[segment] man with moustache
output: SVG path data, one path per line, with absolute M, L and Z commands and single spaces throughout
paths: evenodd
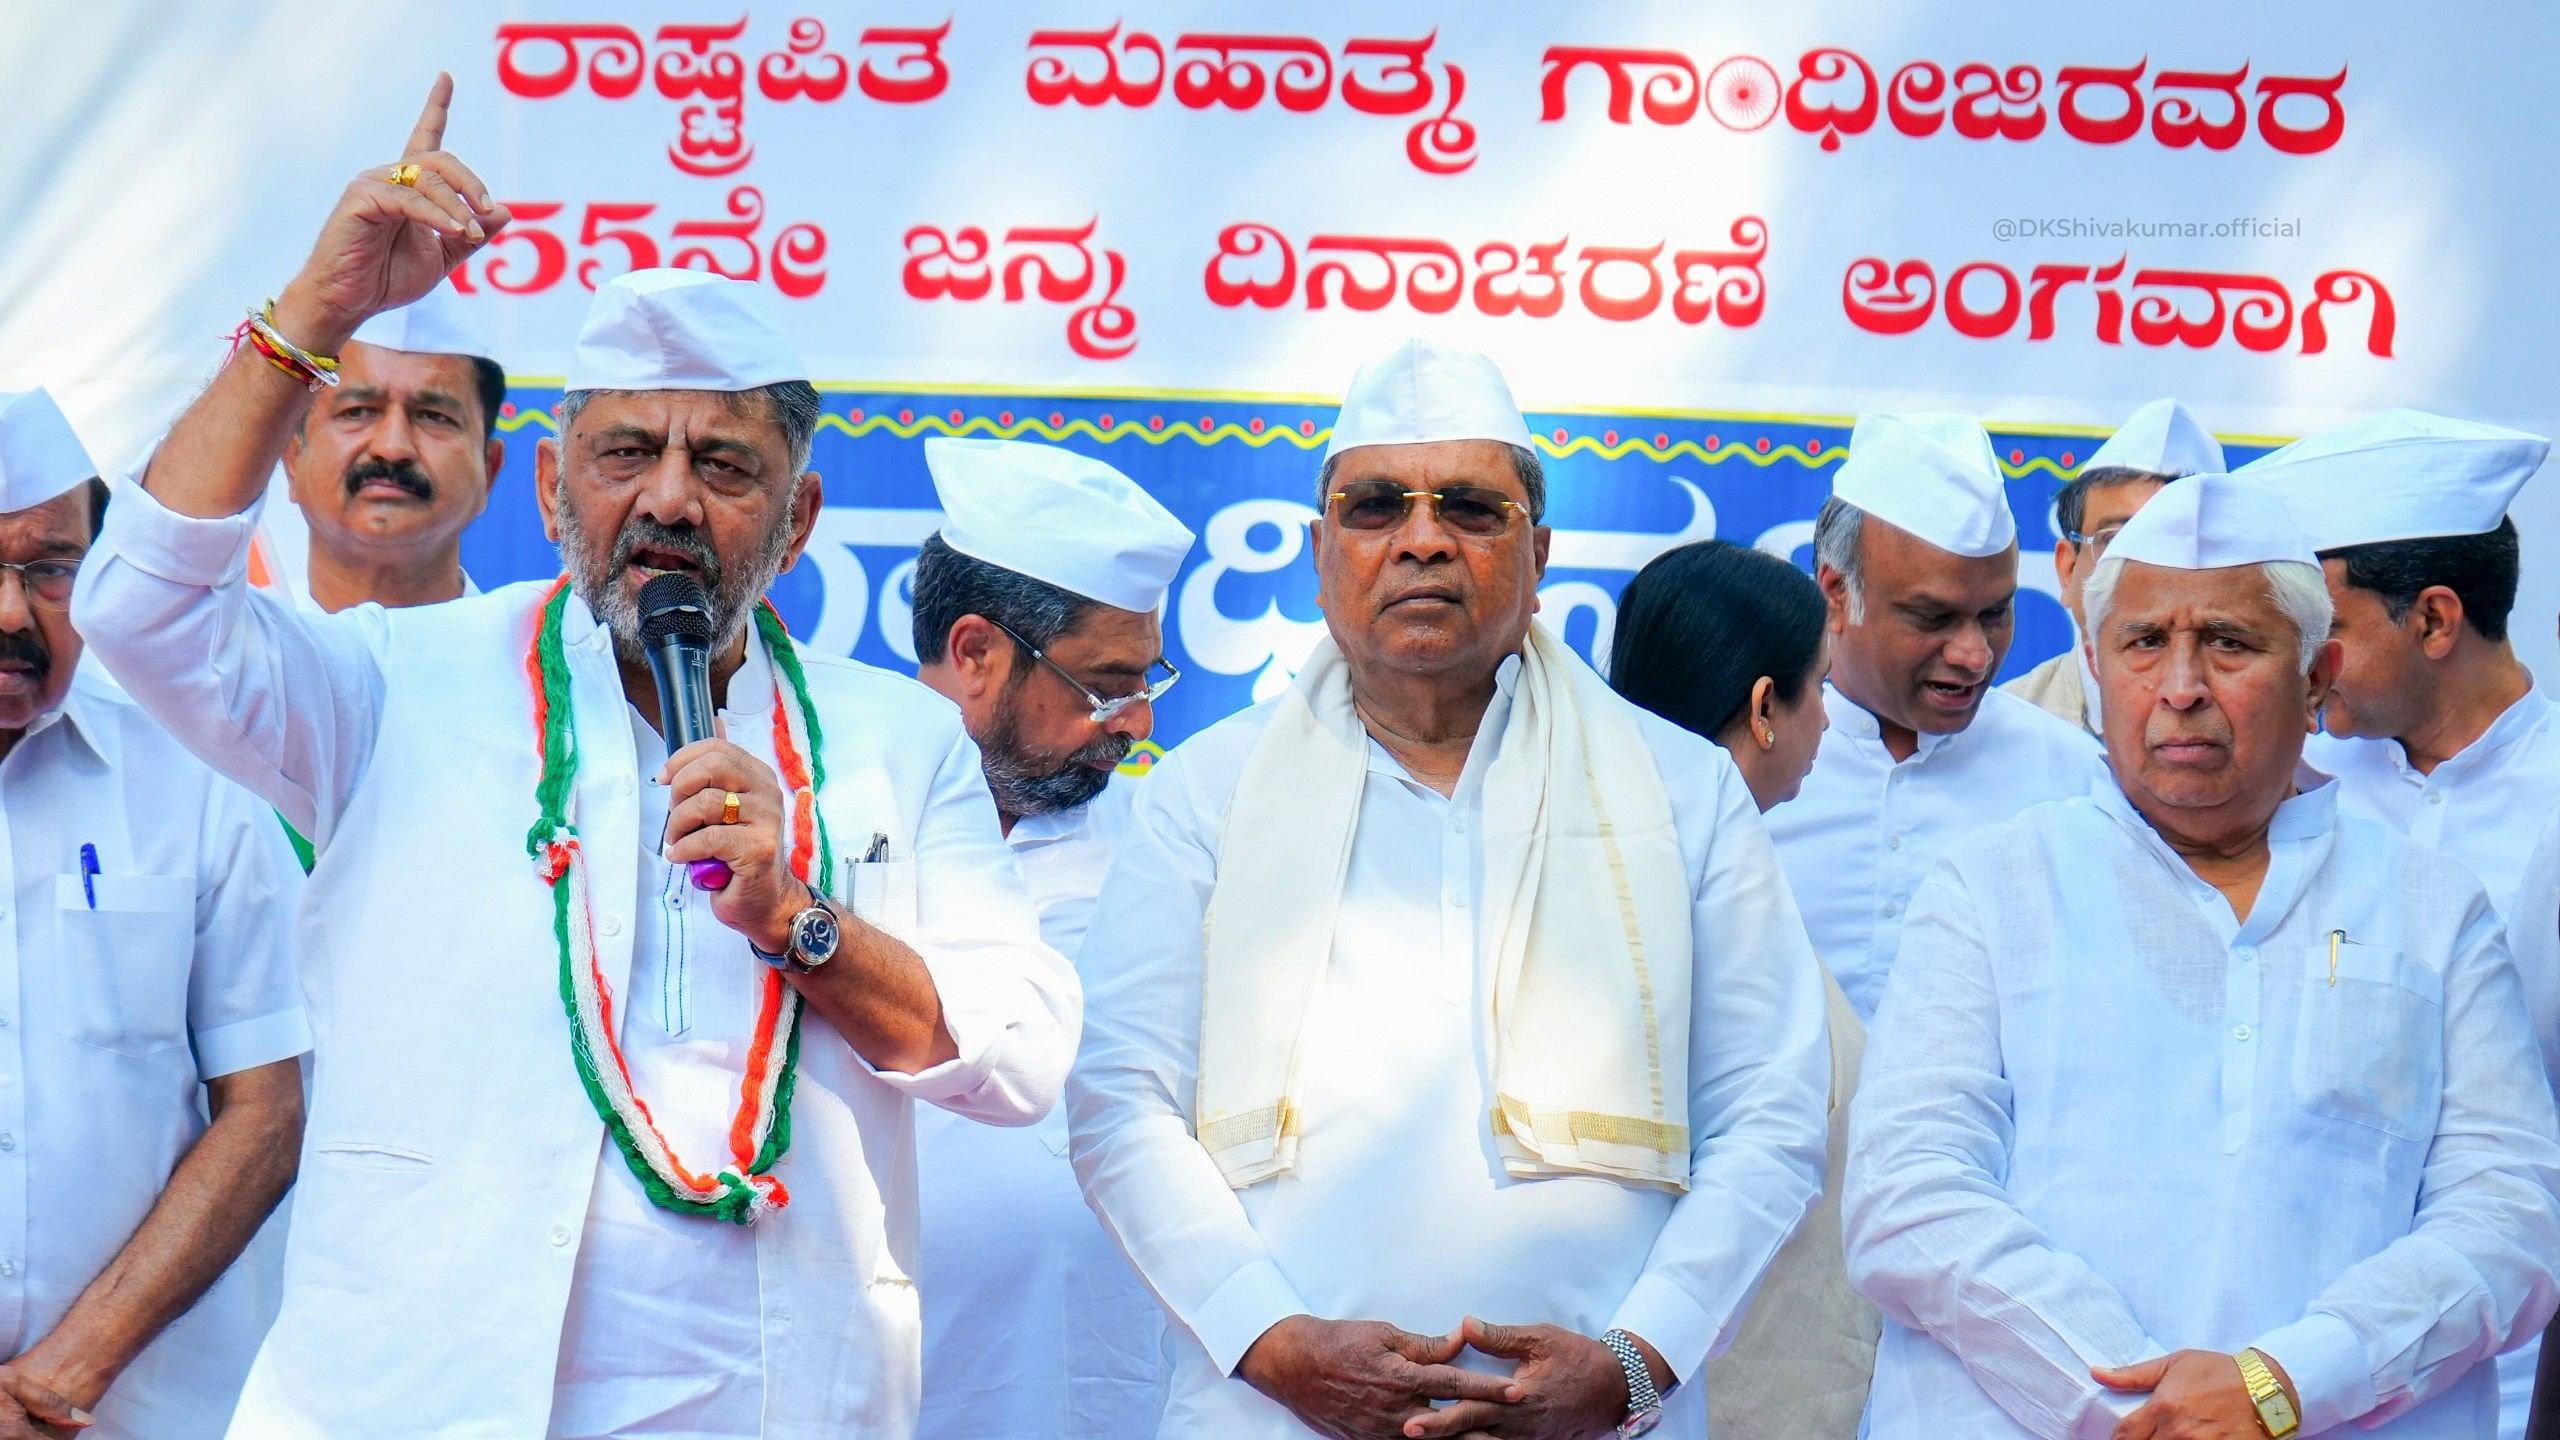
M 922 446 L 945 518 L 918 556 L 911 592 L 919 680 L 955 703 L 980 753 L 1001 824 L 1052 948 L 1076 957 L 1127 814 L 1129 782 L 1110 784 L 1119 761 L 1153 729 L 1152 705 L 1178 678 L 1164 658 L 1160 610 L 1195 537 L 1170 512 L 1110 465 L 1059 447 L 1017 441 L 935 438 Z M 1066 1158 L 1068 1134 L 1062 1107 L 1031 1129 L 997 1129 L 929 1111 L 917 1115 L 925 1382 L 918 1440 L 1058 1440 L 1151 1435 L 1163 1408 L 1162 1313 L 1083 1201 Z
M 436 603 L 479 592 L 460 562 L 460 537 L 485 509 L 506 449 L 496 430 L 507 382 L 474 318 L 445 283 L 416 302 L 370 318 L 345 347 L 337 385 L 318 391 L 287 445 L 282 465 L 283 497 L 271 494 L 251 556 L 251 583 L 276 586 L 320 610 L 333 612 L 368 602 L 392 607 Z
M 1310 538 L 1327 632 L 1285 694 L 1191 737 L 1144 781 L 1082 954 L 1093 1006 L 1070 1090 L 1071 1153 L 1087 1197 L 1177 1323 L 1162 1440 L 1294 1440 L 1308 1436 L 1701 1434 L 1706 1404 L 1698 1376 L 1819 1188 L 1829 1063 L 1822 989 L 1747 785 L 1720 747 L 1624 702 L 1532 615 L 1548 546 L 1545 478 L 1524 418 L 1490 359 L 1415 339 L 1356 373 L 1329 438 Z
M 1800 794 L 1766 815 L 1814 946 L 1865 1021 L 1872 1021 L 1893 966 L 1905 908 L 1927 869 L 1963 835 L 2044 801 L 2081 793 L 2099 754 L 2089 735 L 2013 695 L 1989 688 L 2012 641 L 2017 574 L 2016 529 L 1987 433 L 1970 418 L 1941 414 L 1861 416 L 1816 527 L 1816 575 L 1831 609 L 1832 665 L 1825 696 L 1829 725 Z
M 2099 730 L 2096 687 L 2083 639 L 2082 592 L 2085 582 L 2122 526 L 2164 485 L 2186 475 L 2223 472 L 2226 463 L 2219 443 L 2181 403 L 2164 397 L 2137 409 L 2056 493 L 2053 509 L 2057 537 L 2053 556 L 2062 602 L 2073 623 L 2073 642 L 2069 648 L 2000 687 L 2093 734 Z
M 0 1196 L 0 1438 L 23 1440 L 79 1433 L 105 1440 L 209 1440 L 220 1435 L 274 1308 L 275 1244 L 252 1239 L 293 1180 L 304 1123 L 299 1057 L 311 1043 L 287 925 L 300 877 L 270 816 L 248 795 L 214 774 L 90 668 L 66 610 L 109 494 L 55 402 L 40 390 L 0 396 L 0 878 Z
M 2498 917 L 2476 879 L 2450 860 L 2345 811 L 2337 784 L 2300 763 L 2341 658 L 2327 634 L 2331 601 L 2311 544 L 2274 493 L 2245 477 L 2203 476 L 2165 488 L 2124 528 L 2085 590 L 2110 766 L 2081 797 L 1976 832 L 1933 871 L 1915 902 L 1855 1104 L 1844 1211 L 1851 1278 L 1887 1315 L 1865 1430 L 1871 1440 L 2026 1437 L 2210 1440 L 2368 1431 L 2387 1440 L 2486 1440 L 2497 1432 L 2496 1353 L 2542 1327 L 2560 1304 L 2560 1153 L 2553 1108 Z
M 255 501 L 334 350 L 368 317 L 424 293 L 509 219 L 441 141 L 451 80 L 440 77 L 401 160 L 360 173 L 327 219 L 305 265 L 163 445 L 135 494 L 119 498 L 75 608 L 144 705 L 321 845 L 300 918 L 320 1048 L 281 1313 L 254 1364 L 230 1433 L 251 1437 L 906 1437 L 919 1388 L 910 1110 L 919 1099 L 998 1123 L 1031 1124 L 1051 1105 L 1069 1060 L 1080 1007 L 1072 969 L 1040 941 L 957 714 L 914 682 L 797 646 L 762 597 L 815 527 L 822 485 L 807 463 L 820 405 L 764 291 L 692 270 L 639 271 L 601 285 L 571 357 L 558 437 L 541 443 L 537 495 L 568 574 L 442 605 L 313 614 L 252 590 L 242 579 Z M 671 746 L 641 641 L 640 588 L 668 572 L 699 580 L 720 734 Z

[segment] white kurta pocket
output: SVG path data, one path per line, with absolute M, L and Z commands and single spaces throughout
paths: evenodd
M 2422 1143 L 2432 1138 L 2443 1095 L 2443 977 L 2396 949 L 2341 941 L 2336 949 L 2333 984 L 2331 946 L 2324 940 L 2307 956 L 2303 981 L 2304 1002 L 2295 1055 L 2295 1084 L 2299 1101 L 2313 1113 L 2362 1125 L 2405 1140 Z
M 916 863 L 912 854 L 891 850 L 884 859 L 869 861 L 848 858 L 845 862 L 847 900 L 855 913 L 867 922 L 900 939 L 912 942 L 917 931 L 919 902 Z
M 67 991 L 73 998 L 72 1029 L 80 1042 L 118 1054 L 140 1056 L 184 1044 L 194 932 L 194 886 L 191 876 L 95 875 L 96 908 L 91 908 L 79 874 L 56 876 L 57 929 Z

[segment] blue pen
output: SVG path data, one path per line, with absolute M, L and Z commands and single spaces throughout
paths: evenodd
M 95 881 L 100 872 L 100 864 L 94 843 L 84 842 L 80 848 L 82 880 L 87 906 L 93 912 L 97 907 Z

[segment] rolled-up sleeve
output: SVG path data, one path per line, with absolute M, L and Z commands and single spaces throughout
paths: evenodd
M 1684 1381 L 1729 1344 L 1764 1273 L 1822 1190 L 1830 1068 L 1825 998 L 1820 972 L 1778 859 L 1737 771 L 1719 763 L 1712 840 L 1693 897 L 1689 1116 L 1692 1150 L 1689 1190 L 1673 1207 L 1613 1325 L 1645 1339 Z
M 295 958 L 295 921 L 303 875 L 272 813 L 238 787 L 218 779 L 211 782 L 200 839 L 200 877 L 188 1002 L 189 1026 L 198 1076 L 205 1081 L 304 1054 L 312 1045 Z
M 1082 995 L 1073 966 L 1040 939 L 1038 917 L 1020 879 L 983 778 L 979 752 L 952 717 L 949 723 L 953 738 L 932 780 L 915 840 L 916 928 L 907 938 L 933 978 L 957 1058 L 912 1074 L 876 1070 L 881 1081 L 910 1096 L 983 1122 L 1013 1126 L 1035 1124 L 1058 1102 L 1081 1030 Z
M 1192 1133 L 1191 1110 L 1197 1085 L 1205 912 L 1215 879 L 1215 814 L 1193 791 L 1184 753 L 1176 751 L 1142 784 L 1115 864 L 1098 900 L 1083 952 L 1089 984 L 1085 1042 L 1068 1087 L 1071 1159 L 1088 1202 L 1165 1307 L 1195 1336 L 1222 1373 L 1231 1373 L 1254 1342 L 1275 1322 L 1308 1309 L 1248 1219 L 1239 1198 Z
M 2560 1143 L 2555 1143 L 2554 1104 L 2514 966 L 2497 921 L 2481 898 L 2444 973 L 2443 1100 L 2422 1173 L 2416 1212 L 2408 1234 L 2345 1270 L 2310 1303 L 2303 1317 L 2253 1342 L 2284 1365 L 2299 1389 L 2306 1434 L 2357 1419 L 2379 1424 L 2443 1392 L 2469 1369 L 2539 1333 L 2560 1306 Z
M 208 764 L 265 801 L 322 847 L 361 778 L 378 728 L 384 688 L 378 653 L 387 628 L 381 608 L 367 605 L 335 616 L 306 613 L 247 584 L 247 562 L 257 511 L 216 519 L 183 516 L 164 507 L 138 483 L 119 485 L 98 541 L 81 569 L 71 614 L 89 650 L 149 714 Z
M 2015 1122 L 2002 1056 L 1999 988 L 1974 897 L 1951 867 L 1941 863 L 1912 901 L 1892 979 L 1874 1027 L 1853 1109 L 1842 1217 L 1851 1283 L 1893 1321 L 1925 1333 L 1952 1354 L 1999 1407 L 2037 1436 L 2104 1437 L 2147 1396 L 2108 1393 L 2089 1374 L 2092 1366 L 2118 1366 L 2162 1354 L 2118 1291 L 2082 1259 L 2056 1247 L 2016 1206 L 2005 1189 Z

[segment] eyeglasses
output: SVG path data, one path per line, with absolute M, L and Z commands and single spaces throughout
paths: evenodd
M 2093 534 L 2084 534 L 2076 531 L 2068 533 L 2065 538 L 2090 550 L 2093 558 L 2102 557 L 2110 544 L 2121 532 L 2124 527 L 2122 523 L 2103 528 Z
M 1089 718 L 1094 724 L 1105 724 L 1138 704 L 1155 702 L 1179 680 L 1181 671 L 1160 655 L 1148 668 L 1142 688 L 1130 694 L 1107 698 L 1098 694 L 1036 646 L 1001 622 L 990 619 L 991 623 L 1074 689 L 1090 705 Z
M 1493 489 L 1468 485 L 1453 485 L 1434 490 L 1412 490 L 1389 481 L 1365 481 L 1349 484 L 1327 496 L 1337 524 L 1348 531 L 1381 532 L 1400 526 L 1414 502 L 1431 502 L 1442 524 L 1456 533 L 1478 537 L 1495 537 L 1509 529 L 1514 513 L 1526 515 L 1525 506 Z
M 81 561 L 65 559 L 48 559 L 23 563 L 0 562 L 0 571 L 15 571 L 32 603 L 46 609 L 61 610 L 69 607 Z

